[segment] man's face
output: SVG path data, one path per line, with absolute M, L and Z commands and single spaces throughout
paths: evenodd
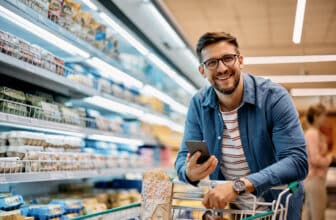
M 227 95 L 233 93 L 236 89 L 239 83 L 240 77 L 240 66 L 243 62 L 243 57 L 238 55 L 236 56 L 231 56 L 237 54 L 235 46 L 225 41 L 222 41 L 209 45 L 202 49 L 201 53 L 202 55 L 202 62 L 206 62 L 198 68 L 203 77 L 207 78 L 210 83 L 217 91 Z M 220 61 L 218 61 L 217 67 L 213 69 L 214 65 L 206 65 L 211 63 L 206 61 L 210 61 L 217 58 L 224 58 Z M 213 68 L 207 68 L 211 66 Z

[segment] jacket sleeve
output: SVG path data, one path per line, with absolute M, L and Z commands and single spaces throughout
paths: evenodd
M 194 96 L 189 105 L 188 112 L 186 118 L 184 131 L 184 135 L 180 147 L 175 163 L 175 168 L 177 172 L 178 176 L 181 181 L 188 182 L 194 185 L 198 183 L 199 182 L 189 182 L 185 175 L 186 165 L 186 159 L 188 151 L 187 146 L 186 148 L 185 141 L 188 140 L 203 140 L 203 136 L 201 131 L 200 120 L 200 110 L 201 106 L 196 96 Z
M 291 98 L 287 91 L 283 89 L 277 91 L 277 95 L 271 95 L 269 99 L 265 102 L 269 104 L 268 111 L 271 111 L 272 128 L 270 129 L 272 133 L 271 135 L 277 162 L 267 167 L 256 173 L 246 176 L 254 185 L 256 189 L 256 194 L 259 195 L 266 190 L 273 186 L 287 184 L 294 181 L 303 180 L 306 176 L 308 172 L 308 166 L 306 150 L 306 144 L 300 122 L 299 123 L 298 115 Z

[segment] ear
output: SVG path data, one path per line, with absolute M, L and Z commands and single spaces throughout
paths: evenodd
M 244 57 L 240 55 L 239 54 L 238 60 L 240 69 L 243 69 L 244 67 L 244 62 L 243 61 Z
M 203 77 L 206 78 L 205 70 L 203 66 L 201 65 L 199 65 L 198 70 Z

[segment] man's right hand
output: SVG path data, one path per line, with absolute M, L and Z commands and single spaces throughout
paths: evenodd
M 197 161 L 201 154 L 198 150 L 197 152 L 192 155 L 191 157 L 189 153 L 188 152 L 187 158 L 186 177 L 192 182 L 198 181 L 205 178 L 212 173 L 215 169 L 217 165 L 218 161 L 216 157 L 212 155 L 207 161 L 202 164 L 198 164 Z

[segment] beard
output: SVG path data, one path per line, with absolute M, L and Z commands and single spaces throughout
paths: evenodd
M 216 90 L 225 95 L 231 95 L 237 88 L 239 84 L 240 80 L 240 74 L 237 74 L 235 71 L 234 76 L 234 84 L 232 88 L 221 88 L 215 83 L 213 84 L 215 85 L 213 85 Z

